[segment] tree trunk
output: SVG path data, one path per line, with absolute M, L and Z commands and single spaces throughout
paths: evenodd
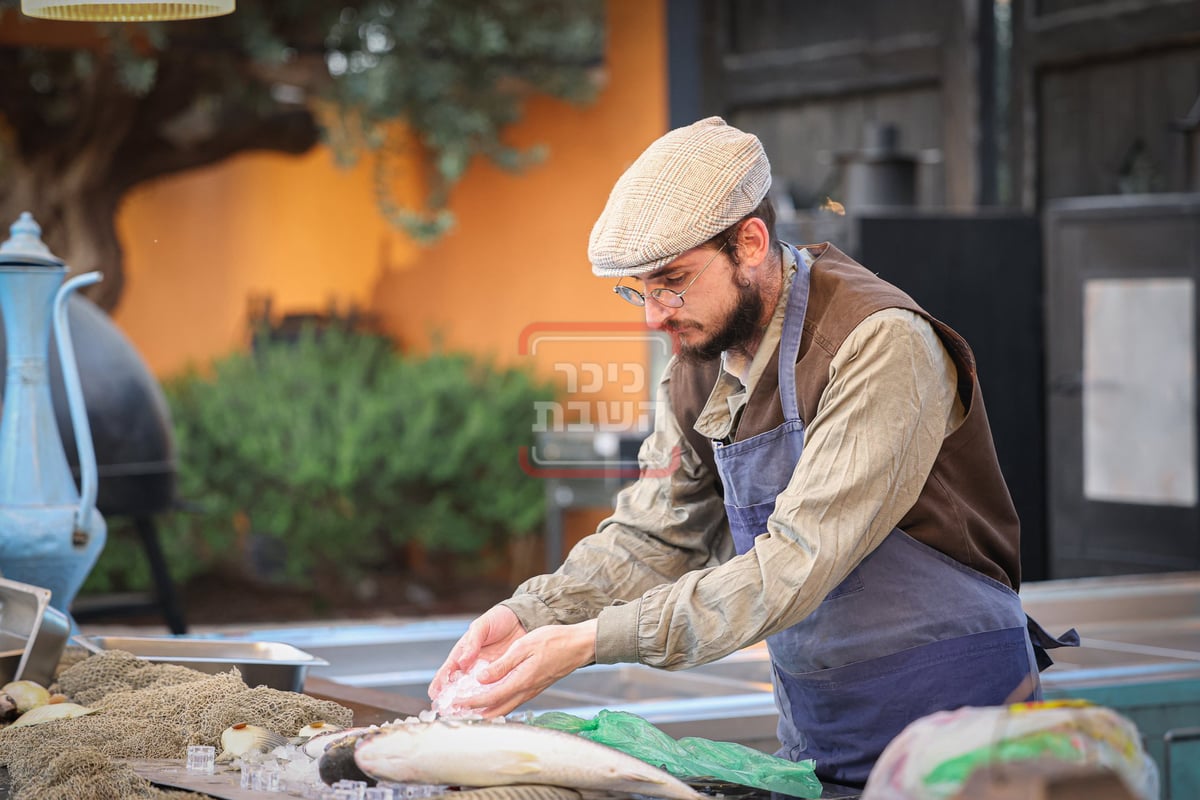
M 87 290 L 88 297 L 111 314 L 119 302 L 124 285 L 123 255 L 114 222 L 122 198 L 134 187 L 149 180 L 214 164 L 238 152 L 261 150 L 301 154 L 315 145 L 319 137 L 314 117 L 307 108 L 267 103 L 248 107 L 231 102 L 228 106 L 196 89 L 198 60 L 179 56 L 161 61 L 155 86 L 145 95 L 136 95 L 122 87 L 113 58 L 98 53 L 93 70 L 73 84 L 63 106 L 70 109 L 69 124 L 42 115 L 44 102 L 31 88 L 34 82 L 20 72 L 27 66 L 16 48 L 0 48 L 0 117 L 15 132 L 0 160 L 0 225 L 10 225 L 23 210 L 31 212 L 42 228 L 42 240 L 76 273 L 100 270 L 105 279 Z
M 72 275 L 97 270 L 103 273 L 105 280 L 86 291 L 91 299 L 110 313 L 117 305 L 124 283 L 122 251 L 115 229 L 115 215 L 119 200 L 115 192 L 94 187 L 73 191 L 65 177 L 47 168 L 19 163 L 9 163 L 7 173 L 8 191 L 0 192 L 0 224 L 5 225 L 4 238 L 8 236 L 7 226 L 15 222 L 21 212 L 29 210 L 41 227 L 43 240 L 55 255 L 66 262 Z

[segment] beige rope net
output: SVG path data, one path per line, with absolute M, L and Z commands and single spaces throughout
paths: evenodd
M 119 650 L 84 657 L 67 649 L 54 687 L 71 701 L 95 710 L 95 714 L 0 730 L 0 764 L 8 769 L 14 800 L 57 800 L 143 798 L 195 798 L 193 793 L 161 791 L 136 774 L 122 759 L 185 759 L 188 745 L 212 745 L 220 751 L 220 734 L 229 726 L 243 722 L 261 726 L 290 738 L 306 724 L 319 720 L 345 727 L 352 723 L 352 711 L 335 703 L 266 687 L 247 688 L 236 669 L 213 676 L 180 666 L 146 662 Z

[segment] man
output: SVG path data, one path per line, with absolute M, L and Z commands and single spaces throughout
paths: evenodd
M 1019 599 L 1019 525 L 997 462 L 970 350 L 962 339 L 909 298 L 828 244 L 796 249 L 775 239 L 769 163 L 758 139 L 713 117 L 670 132 L 652 144 L 617 182 L 589 240 L 589 255 L 595 275 L 618 278 L 615 293 L 645 310 L 647 323 L 672 335 L 677 350 L 659 389 L 655 428 L 639 453 L 644 475 L 619 495 L 614 514 L 574 549 L 557 573 L 533 578 L 471 625 L 429 686 L 435 700 L 456 673 L 486 662 L 470 707 L 486 716 L 507 713 L 575 669 L 590 663 L 638 662 L 669 669 L 694 667 L 766 638 L 773 665 L 782 757 L 815 759 L 821 779 L 861 787 L 883 747 L 909 722 L 939 709 L 1037 699 L 1041 647 L 1059 645 L 1025 617 Z

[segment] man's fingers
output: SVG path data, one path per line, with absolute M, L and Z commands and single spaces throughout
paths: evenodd
M 534 654 L 518 640 L 509 647 L 504 653 L 485 668 L 479 671 L 476 676 L 481 684 L 492 684 L 508 678 L 517 677 L 514 673 Z
M 507 714 L 538 694 L 540 690 L 525 685 L 518 675 L 509 672 L 491 686 L 495 687 L 489 691 L 480 693 L 471 699 L 473 711 L 483 717 L 492 717 Z
M 450 680 L 451 675 L 455 672 L 469 670 L 477 658 L 481 648 L 482 635 L 477 625 L 473 623 L 455 645 L 431 681 L 428 692 L 431 699 L 436 697 Z
M 491 665 L 475 674 L 480 683 L 486 685 L 496 683 L 507 676 L 535 652 L 529 645 L 516 645 L 527 634 L 514 613 L 505 606 L 497 605 L 473 621 L 432 678 L 428 691 L 430 699 L 435 700 L 443 691 L 448 691 L 459 673 L 467 673 L 481 665 L 481 660 L 496 659 Z M 504 698 L 511 693 L 525 690 L 519 680 L 514 689 L 491 694 L 476 704 L 476 712 L 492 703 L 508 705 Z M 525 695 L 521 702 L 537 694 L 536 690 Z

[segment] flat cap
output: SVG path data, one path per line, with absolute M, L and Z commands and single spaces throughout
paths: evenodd
M 714 116 L 668 132 L 649 146 L 617 181 L 589 237 L 588 255 L 595 275 L 605 277 L 640 275 L 658 269 L 691 248 L 699 246 L 752 212 L 766 195 L 771 183 L 770 165 L 760 140 Z

